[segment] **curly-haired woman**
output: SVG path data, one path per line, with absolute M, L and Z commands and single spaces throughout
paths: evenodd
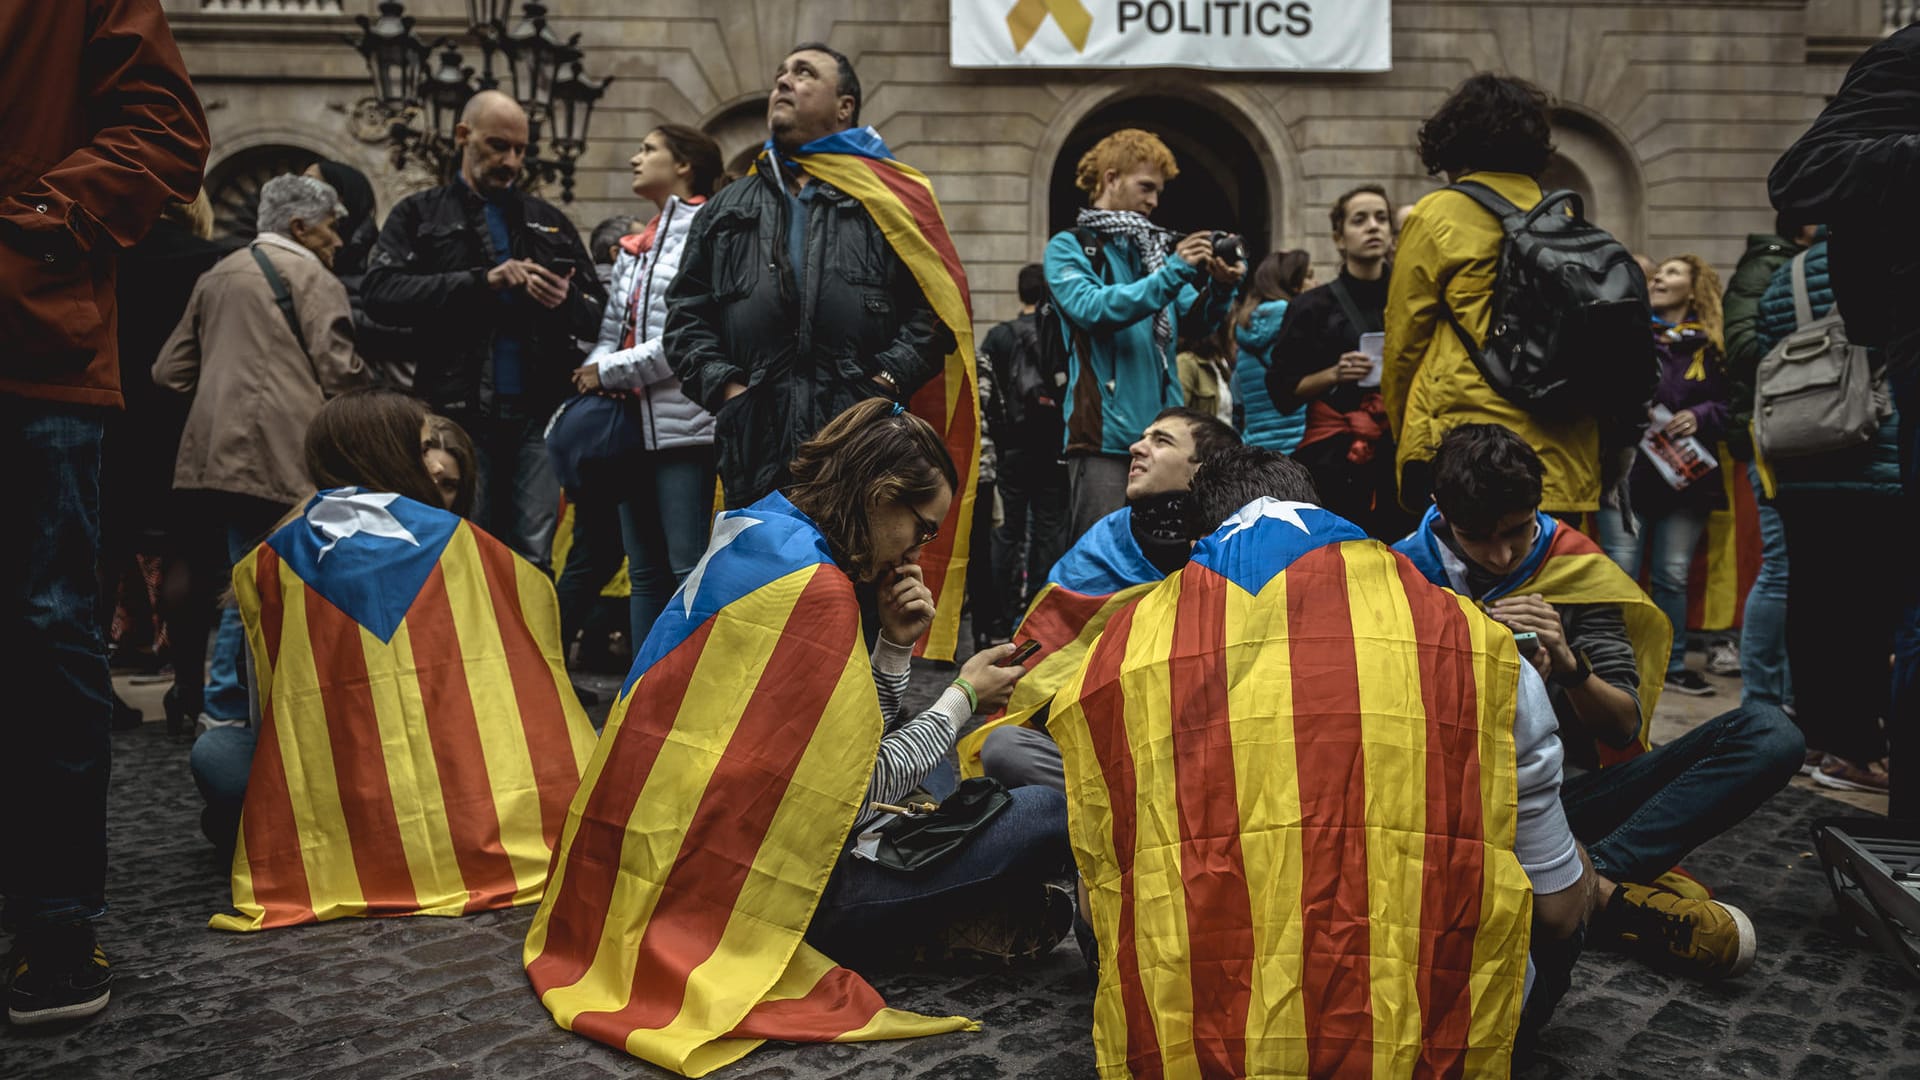
M 1401 503 L 1418 510 L 1427 502 L 1431 458 L 1445 432 L 1465 423 L 1496 423 L 1514 430 L 1538 451 L 1546 470 L 1541 509 L 1554 514 L 1597 510 L 1600 497 L 1598 425 L 1591 417 L 1562 422 L 1543 420 L 1499 395 L 1479 372 L 1457 332 L 1447 324 L 1449 311 L 1463 333 L 1477 342 L 1485 339 L 1503 234 L 1502 223 L 1463 192 L 1440 190 L 1426 196 L 1412 209 L 1400 237 L 1388 297 L 1382 386 L 1391 428 L 1398 441 L 1397 470 Z M 1522 210 L 1536 206 L 1543 194 L 1537 180 L 1552 155 L 1550 101 L 1544 92 L 1523 80 L 1483 73 L 1467 79 L 1419 129 L 1420 155 L 1430 174 L 1486 186 Z

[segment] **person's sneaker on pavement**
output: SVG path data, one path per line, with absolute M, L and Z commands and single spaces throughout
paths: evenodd
M 1814 777 L 1826 760 L 1827 754 L 1822 750 L 1810 748 L 1805 753 L 1802 766 L 1800 770 L 1801 776 Z
M 109 962 L 97 943 L 90 923 L 54 928 L 36 932 L 24 940 L 16 936 L 13 952 L 8 956 L 9 977 L 6 994 L 8 1019 L 13 1025 L 25 1026 L 79 1020 L 98 1014 L 108 1004 L 113 977 Z
M 946 929 L 941 942 L 945 954 L 950 957 L 1006 963 L 1036 958 L 1049 952 L 1072 932 L 1075 915 L 1074 893 L 1061 884 L 1045 883 L 1037 895 L 993 906 L 974 917 L 954 923 Z
M 1596 932 L 1609 932 L 1624 945 L 1644 953 L 1662 965 L 1703 979 L 1735 977 L 1750 968 L 1757 954 L 1757 937 L 1751 921 L 1737 908 L 1721 902 L 1691 898 L 1644 885 L 1620 883 L 1596 923 Z
M 1860 765 L 1827 753 L 1812 777 L 1816 784 L 1830 789 L 1885 794 L 1889 792 L 1889 771 L 1883 763 L 1873 762 Z
M 1741 672 L 1741 658 L 1737 645 L 1727 639 L 1710 642 L 1706 651 L 1706 671 L 1710 674 L 1720 676 L 1739 676 Z
M 1667 690 L 1692 696 L 1712 696 L 1717 693 L 1716 689 L 1706 681 L 1702 675 L 1690 669 L 1686 669 L 1676 672 L 1671 672 L 1666 676 L 1664 684 Z

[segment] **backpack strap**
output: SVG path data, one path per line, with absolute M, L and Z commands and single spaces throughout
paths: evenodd
M 1103 280 L 1106 267 L 1105 246 L 1105 239 L 1098 231 L 1085 227 L 1076 227 L 1071 231 L 1090 263 L 1095 275 Z
M 1563 202 L 1572 202 L 1574 217 L 1584 217 L 1583 200 L 1577 192 L 1564 189 L 1543 192 L 1541 199 L 1531 210 L 1522 210 L 1488 185 L 1474 180 L 1461 180 L 1449 185 L 1446 189 L 1466 195 L 1498 219 L 1507 233 L 1523 230 L 1530 222 Z
M 263 273 L 273 293 L 275 301 L 296 341 L 311 363 L 311 354 L 299 322 L 291 292 L 283 278 L 257 243 L 250 245 L 251 254 Z
M 1337 273 L 1328 286 L 1339 305 L 1348 322 L 1353 326 L 1357 334 L 1364 334 L 1373 331 L 1341 277 Z
M 1806 273 L 1806 264 L 1809 252 L 1803 251 L 1791 260 L 1790 280 L 1792 297 L 1796 319 L 1796 328 L 1803 328 L 1815 321 L 1812 313 Z

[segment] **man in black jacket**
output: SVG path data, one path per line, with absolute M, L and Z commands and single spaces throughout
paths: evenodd
M 411 328 L 423 345 L 415 375 L 414 392 L 467 429 L 478 451 L 477 523 L 542 568 L 548 565 L 559 494 L 542 437 L 548 416 L 571 391 L 570 374 L 581 358 L 577 341 L 594 339 L 606 298 L 574 226 L 559 209 L 516 188 L 528 140 L 528 119 L 518 103 L 496 90 L 475 94 L 455 131 L 462 164 L 453 183 L 410 196 L 395 206 L 382 230 L 361 289 L 369 315 L 382 322 Z
M 847 407 L 876 394 L 903 401 L 940 372 L 955 343 L 953 332 L 936 317 L 919 286 L 860 202 L 794 165 L 791 157 L 809 144 L 858 125 L 861 89 L 848 58 L 821 43 L 799 45 L 783 60 L 769 99 L 770 151 L 760 155 L 753 174 L 721 190 L 696 219 L 670 292 L 664 346 L 687 395 L 715 414 L 718 469 L 728 508 L 746 507 L 784 483 L 796 448 Z
M 1920 287 L 1920 214 L 1913 210 L 1911 194 L 1920 178 L 1920 23 L 1896 32 L 1862 54 L 1813 126 L 1775 163 L 1768 180 L 1773 207 L 1803 220 L 1827 222 L 1830 282 L 1852 343 L 1881 347 L 1900 418 L 1901 467 L 1906 493 L 1897 529 L 1920 527 L 1920 477 L 1915 474 L 1920 438 L 1920 312 L 1911 299 Z M 1895 584 L 1902 591 L 1904 612 L 1896 630 L 1892 701 L 1886 724 L 1890 753 L 1890 816 L 1920 821 L 1920 567 L 1905 559 Z

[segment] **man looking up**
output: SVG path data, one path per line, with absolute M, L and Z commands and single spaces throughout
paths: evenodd
M 1180 172 L 1166 144 L 1147 131 L 1125 128 L 1099 141 L 1079 161 L 1075 184 L 1088 195 L 1092 206 L 1080 211 L 1076 228 L 1056 234 L 1049 242 L 1044 261 L 1046 279 L 1065 322 L 1071 353 L 1065 414 L 1070 503 L 1067 537 L 1071 543 L 1122 504 L 1131 465 L 1127 441 L 1162 410 L 1183 404 L 1175 352 L 1182 333 L 1212 334 L 1225 324 L 1245 262 L 1228 265 L 1213 256 L 1209 231 L 1182 237 L 1149 221 L 1163 189 Z
M 1448 432 L 1433 457 L 1433 503 L 1417 533 L 1395 546 L 1430 580 L 1474 601 L 1522 640 L 1532 665 L 1547 681 L 1571 770 L 1560 795 L 1573 833 L 1586 844 L 1599 877 L 1599 910 L 1588 942 L 1619 941 L 1664 964 L 1704 977 L 1724 977 L 1745 971 L 1758 951 L 1753 926 L 1742 912 L 1731 906 L 1650 887 L 1692 849 L 1738 823 L 1786 783 L 1802 763 L 1805 741 L 1778 706 L 1752 701 L 1705 723 L 1677 740 L 1641 753 L 1634 749 L 1654 704 L 1671 630 L 1639 589 L 1588 538 L 1539 510 L 1546 471 L 1539 457 L 1516 433 L 1495 424 L 1468 424 Z M 1594 742 L 1626 753 L 1592 753 Z
M 479 478 L 474 520 L 538 566 L 548 566 L 560 490 L 547 458 L 543 429 L 555 407 L 571 392 L 570 372 L 580 364 L 579 340 L 593 341 L 606 298 L 575 226 L 561 211 L 518 187 L 529 136 L 526 113 L 509 95 L 483 90 L 470 100 L 454 133 L 461 163 L 454 182 L 409 196 L 394 207 L 383 228 L 361 290 L 369 315 L 386 324 L 411 326 L 434 347 L 421 352 L 413 389 L 437 411 L 458 421 L 475 442 Z
M 1125 494 L 1127 505 L 1096 522 L 1059 560 L 1020 625 L 1015 639 L 1042 644 L 1004 713 L 969 734 L 958 746 L 963 773 L 992 775 L 1010 787 L 1039 783 L 1059 789 L 1063 783 L 1058 749 L 1043 732 L 1047 705 L 1115 611 L 1186 563 L 1196 535 L 1189 525 L 1188 490 L 1200 464 L 1240 443 L 1232 428 L 1212 415 L 1181 407 L 1164 410 L 1131 447 Z

